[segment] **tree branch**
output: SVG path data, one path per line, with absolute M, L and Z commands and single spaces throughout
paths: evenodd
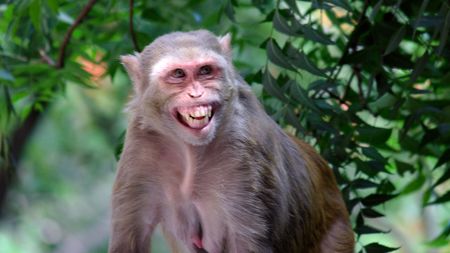
M 133 18 L 134 8 L 134 0 L 130 0 L 129 3 L 129 28 L 131 37 L 133 44 L 134 48 L 138 53 L 140 50 L 140 48 L 137 41 L 137 37 L 134 28 Z
M 49 107 L 49 102 L 42 102 L 41 104 L 42 110 L 38 110 L 37 108 L 33 107 L 28 115 L 20 125 L 15 128 L 9 139 L 9 143 L 10 149 L 6 158 L 8 161 L 0 164 L 0 217 L 6 200 L 6 195 L 15 177 L 15 168 L 21 157 L 26 143 L 36 127 L 45 109 Z M 48 64 L 58 69 L 62 69 L 64 66 L 66 49 L 70 41 L 72 34 L 82 21 L 88 14 L 97 0 L 90 0 L 81 12 L 73 24 L 69 28 L 65 34 L 63 42 L 59 51 L 59 55 L 56 65 L 53 61 L 44 51 L 39 51 L 42 60 Z
M 75 21 L 69 28 L 65 34 L 63 42 L 59 51 L 59 55 L 58 59 L 57 64 L 55 67 L 59 69 L 64 67 L 65 59 L 65 55 L 66 49 L 70 41 L 71 37 L 73 33 L 77 27 L 83 20 L 88 14 L 97 0 L 90 0 L 87 4 L 82 10 Z

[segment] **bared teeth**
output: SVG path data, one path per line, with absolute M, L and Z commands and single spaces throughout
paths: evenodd
M 182 107 L 178 108 L 178 111 L 181 116 L 182 119 L 189 127 L 194 128 L 202 128 L 208 124 L 210 120 L 212 113 L 212 106 L 210 105 L 199 105 L 201 106 L 186 107 Z

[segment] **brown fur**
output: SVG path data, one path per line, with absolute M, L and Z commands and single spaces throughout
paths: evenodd
M 289 136 L 266 114 L 255 96 L 233 69 L 229 55 L 229 37 L 217 38 L 205 30 L 188 33 L 176 33 L 167 35 L 155 41 L 139 55 L 124 57 L 123 61 L 135 85 L 135 94 L 129 106 L 131 117 L 113 192 L 112 230 L 109 253 L 148 252 L 150 237 L 156 225 L 161 224 L 174 252 L 239 253 L 243 252 L 312 253 L 353 253 L 354 240 L 346 209 L 333 175 L 324 160 L 307 144 Z M 181 85 L 168 85 L 158 78 L 174 68 L 171 57 L 178 57 L 175 63 L 184 63 L 181 67 L 187 71 L 195 70 L 201 59 L 213 59 L 222 72 L 214 78 L 203 83 L 204 95 L 200 98 L 193 98 L 185 95 L 195 85 L 191 82 Z M 208 131 L 200 137 L 180 126 L 179 122 L 169 115 L 170 108 L 199 101 L 203 103 L 215 100 L 221 105 L 214 112 Z M 201 248 L 195 247 L 193 238 L 201 237 Z

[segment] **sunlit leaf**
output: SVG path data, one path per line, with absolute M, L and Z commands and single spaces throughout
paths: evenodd
M 385 108 L 389 108 L 393 106 L 398 100 L 398 98 L 389 93 L 386 93 L 380 97 L 375 101 L 371 103 L 369 103 L 369 107 L 374 111 L 378 111 Z

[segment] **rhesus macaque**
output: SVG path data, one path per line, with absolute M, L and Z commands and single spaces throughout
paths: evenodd
M 130 116 L 128 129 L 113 191 L 112 209 L 112 231 L 109 248 L 109 253 L 138 253 L 149 252 L 151 235 L 156 225 L 160 224 L 173 252 L 244 253 L 248 252 L 263 253 L 316 253 L 353 252 L 354 238 L 346 209 L 334 177 L 326 162 L 307 144 L 289 136 L 265 113 L 257 98 L 232 66 L 230 36 L 218 37 L 207 31 L 200 30 L 191 32 L 176 32 L 159 37 L 139 54 L 122 56 L 121 60 L 134 84 L 134 94 L 128 106 Z

